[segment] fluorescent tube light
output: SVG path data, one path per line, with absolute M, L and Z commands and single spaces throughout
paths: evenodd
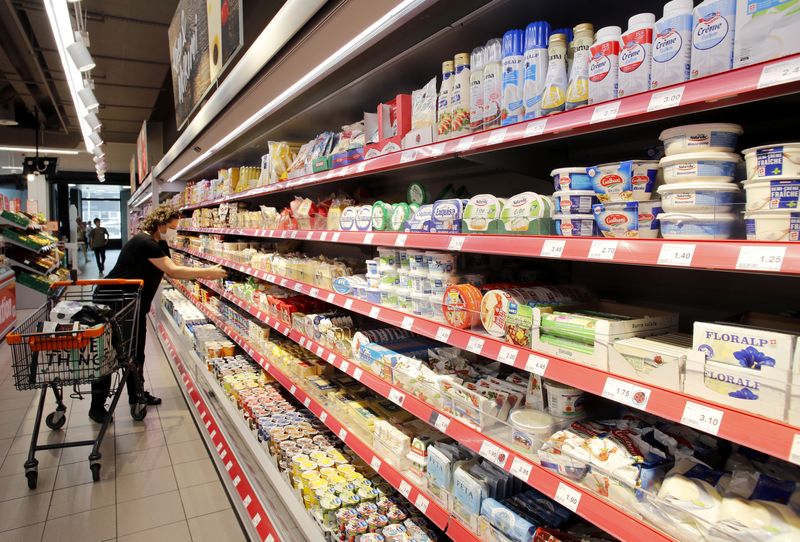
M 39 153 L 50 154 L 77 155 L 80 151 L 72 149 L 56 148 L 39 147 L 38 150 Z M 35 147 L 18 146 L 0 146 L 0 151 L 4 151 L 26 153 L 35 153 L 37 150 Z

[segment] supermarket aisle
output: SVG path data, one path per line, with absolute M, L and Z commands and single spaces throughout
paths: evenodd
M 29 490 L 23 472 L 39 391 L 18 392 L 14 387 L 10 367 L 10 349 L 4 342 L 0 347 L 0 501 L 0 542 L 80 541 L 84 542 L 113 540 L 126 541 L 237 541 L 245 539 L 239 523 L 152 329 L 148 330 L 147 378 L 154 394 L 163 398 L 163 405 L 149 408 L 145 422 L 132 422 L 124 402 L 117 411 L 114 423 L 102 447 L 101 481 L 93 483 L 86 459 L 89 447 L 39 452 L 39 482 L 36 490 Z M 97 427 L 87 416 L 90 400 L 68 399 L 68 424 L 62 431 L 52 431 L 44 427 L 40 441 L 59 442 L 65 439 L 92 438 Z M 54 404 L 48 400 L 45 412 Z
M 93 252 L 90 249 L 89 256 L 89 262 L 84 264 L 81 269 L 80 279 L 86 279 L 86 280 L 99 278 L 99 272 Z M 120 250 L 108 250 L 106 253 L 106 258 L 105 271 L 107 272 L 111 270 L 114 266 L 120 253 Z

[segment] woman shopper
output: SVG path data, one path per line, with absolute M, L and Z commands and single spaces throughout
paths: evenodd
M 101 220 L 98 218 L 94 218 L 94 227 L 91 231 L 90 235 L 91 239 L 91 247 L 94 251 L 99 273 L 101 274 L 104 272 L 106 256 L 106 248 L 110 237 L 106 228 L 101 226 Z
M 105 278 L 112 279 L 142 279 L 143 283 L 141 294 L 137 341 L 134 347 L 133 358 L 139 368 L 140 384 L 144 383 L 143 369 L 146 332 L 146 316 L 149 312 L 163 275 L 182 280 L 207 279 L 218 279 L 226 277 L 226 272 L 218 266 L 197 268 L 177 265 L 172 261 L 166 237 L 170 231 L 176 230 L 180 216 L 179 212 L 168 204 L 162 204 L 151 211 L 143 220 L 139 232 L 123 246 L 116 264 Z M 111 375 L 92 383 L 92 402 L 88 417 L 100 424 L 108 414 L 105 405 L 111 386 Z M 132 373 L 127 381 L 129 404 L 135 404 L 137 400 L 138 388 Z M 148 405 L 158 405 L 162 401 L 148 392 L 143 393 Z

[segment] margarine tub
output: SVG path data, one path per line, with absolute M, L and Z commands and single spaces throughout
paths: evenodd
M 573 215 L 556 215 L 553 217 L 555 224 L 556 233 L 562 236 L 569 237 L 589 237 L 597 235 L 596 223 L 593 214 L 575 214 Z
M 753 147 L 743 151 L 748 179 L 782 176 L 800 178 L 800 142 L 795 142 Z
M 746 211 L 754 211 L 776 209 L 800 209 L 800 179 L 791 177 L 780 176 L 782 177 L 773 177 L 766 180 L 758 179 L 747 180 L 742 183 L 746 194 Z
M 485 231 L 489 229 L 492 221 L 498 219 L 503 205 L 503 200 L 489 194 L 481 194 L 473 197 L 468 201 L 463 212 L 463 221 L 469 231 Z
M 663 157 L 660 161 L 665 183 L 696 182 L 715 182 L 720 183 L 733 182 L 737 166 L 742 160 L 737 154 L 721 152 L 694 152 Z
M 639 236 L 638 226 L 638 202 L 613 202 L 604 204 L 597 204 L 593 206 L 593 214 L 598 230 L 604 237 L 615 238 L 635 238 Z
M 627 201 L 641 201 L 650 199 L 658 172 L 658 162 L 650 160 L 629 160 L 627 161 L 603 164 L 589 168 L 588 173 L 591 177 L 593 190 L 595 191 L 600 202 Z
M 556 191 L 573 190 L 593 190 L 591 177 L 587 172 L 587 167 L 566 167 L 553 170 L 550 174 L 554 182 L 554 187 Z
M 800 210 L 774 209 L 745 213 L 745 224 L 747 240 L 770 241 L 784 241 L 797 242 L 800 238 Z
M 660 134 L 659 139 L 664 142 L 665 152 L 667 156 L 677 155 L 682 153 L 703 152 L 709 151 L 714 152 L 727 152 L 731 153 L 735 151 L 738 138 L 743 132 L 742 127 L 736 124 L 722 123 L 708 123 L 679 126 L 665 130 Z
M 727 213 L 733 211 L 737 202 L 741 191 L 737 185 L 733 183 L 688 182 L 684 183 L 676 183 L 660 186 L 657 191 L 661 197 L 663 211 L 668 212 L 715 213 Z
M 597 203 L 597 197 L 595 191 L 591 190 L 570 190 L 558 191 L 553 194 L 553 200 L 555 204 L 555 214 L 588 214 L 592 212 L 592 205 Z
M 659 214 L 662 236 L 667 239 L 688 239 L 709 240 L 730 239 L 734 237 L 738 218 L 734 213 L 720 213 L 716 214 L 706 213 L 673 213 Z
M 509 420 L 511 427 L 511 443 L 514 448 L 524 453 L 534 453 L 539 449 L 542 443 L 552 435 L 556 422 L 555 418 L 547 413 L 530 408 L 524 408 L 512 411 L 509 416 Z

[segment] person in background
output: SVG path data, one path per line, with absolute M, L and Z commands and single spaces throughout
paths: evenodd
M 170 277 L 182 280 L 193 280 L 201 278 L 214 280 L 224 278 L 227 274 L 220 266 L 198 267 L 179 266 L 172 261 L 166 237 L 177 230 L 180 213 L 169 204 L 162 204 L 151 211 L 140 223 L 140 232 L 135 235 L 123 246 L 116 264 L 106 277 L 110 279 L 139 279 L 143 281 L 141 293 L 137 343 L 134 346 L 133 360 L 139 365 L 140 385 L 144 384 L 143 368 L 146 334 L 146 318 L 164 274 Z M 88 417 L 101 424 L 108 414 L 105 405 L 111 387 L 111 375 L 94 382 L 92 386 L 92 402 Z M 132 373 L 127 381 L 129 404 L 135 404 L 138 399 L 138 387 Z M 161 399 L 148 392 L 144 392 L 144 398 L 149 406 L 161 404 Z
M 95 253 L 95 257 L 100 275 L 104 272 L 106 256 L 106 248 L 108 244 L 109 236 L 108 232 L 105 228 L 101 226 L 101 220 L 98 218 L 94 218 L 94 228 L 91 232 L 90 240 L 92 249 Z
M 79 253 L 82 249 L 84 253 L 85 263 L 88 263 L 88 251 L 87 238 L 88 234 L 87 229 L 87 224 L 83 221 L 81 217 L 76 217 L 76 241 L 78 245 L 78 251 Z

